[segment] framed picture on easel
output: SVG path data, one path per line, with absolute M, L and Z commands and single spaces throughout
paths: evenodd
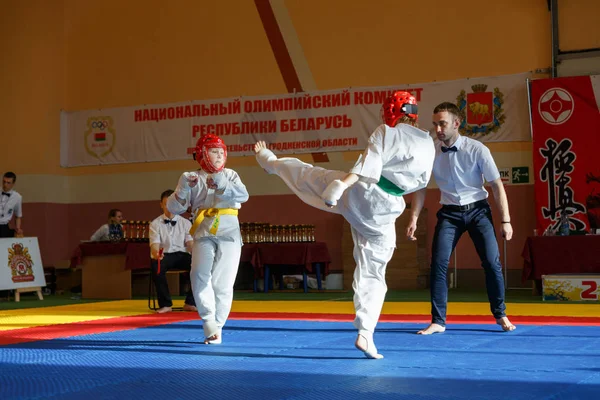
M 41 288 L 46 286 L 44 272 L 37 237 L 25 237 L 21 238 L 6 238 L 0 239 L 0 290 L 15 290 L 15 301 L 20 301 L 20 293 L 33 291 L 37 292 L 38 298 L 43 301 Z

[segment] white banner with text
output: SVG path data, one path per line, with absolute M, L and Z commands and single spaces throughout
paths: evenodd
M 220 136 L 227 144 L 229 157 L 253 155 L 252 145 L 259 140 L 264 140 L 279 154 L 307 153 L 354 150 L 363 150 L 370 135 L 381 122 L 380 109 L 384 99 L 397 90 L 406 90 L 416 97 L 419 107 L 419 126 L 424 129 L 431 129 L 431 114 L 437 104 L 447 101 L 455 103 L 462 112 L 461 134 L 483 141 L 531 141 L 526 80 L 530 73 L 503 76 L 385 87 L 341 89 L 277 95 L 245 97 L 78 111 L 63 111 L 61 115 L 61 166 L 68 167 L 108 164 L 164 161 L 188 159 L 200 135 L 211 133 Z

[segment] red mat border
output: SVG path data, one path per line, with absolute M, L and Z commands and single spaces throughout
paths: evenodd
M 93 334 L 105 333 L 161 325 L 190 320 L 199 320 L 198 314 L 191 312 L 173 312 L 165 314 L 149 314 L 109 318 L 99 320 L 17 329 L 4 331 L 0 331 L 0 345 L 7 345 Z M 354 318 L 354 314 L 300 313 L 283 313 L 267 312 L 263 313 L 243 312 L 232 312 L 229 319 L 246 320 L 305 320 L 327 322 L 351 322 Z M 583 326 L 600 326 L 600 317 L 537 316 L 510 316 L 511 322 L 517 325 L 560 325 Z M 426 323 L 430 322 L 430 315 L 382 314 L 379 322 L 419 322 Z M 450 316 L 447 320 L 448 324 L 457 323 L 496 324 L 492 316 L 472 315 L 463 316 Z

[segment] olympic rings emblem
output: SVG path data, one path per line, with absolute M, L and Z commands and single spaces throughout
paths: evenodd
M 92 128 L 104 129 L 104 128 L 108 127 L 108 122 L 106 121 L 93 121 L 91 125 Z

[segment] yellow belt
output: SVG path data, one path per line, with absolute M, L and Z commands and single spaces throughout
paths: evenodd
M 204 209 L 198 210 L 192 226 L 190 230 L 190 234 L 193 235 L 198 227 L 206 217 L 216 217 L 209 231 L 211 234 L 216 235 L 219 226 L 220 220 L 220 215 L 238 215 L 238 209 L 228 208 L 210 208 L 208 209 Z

